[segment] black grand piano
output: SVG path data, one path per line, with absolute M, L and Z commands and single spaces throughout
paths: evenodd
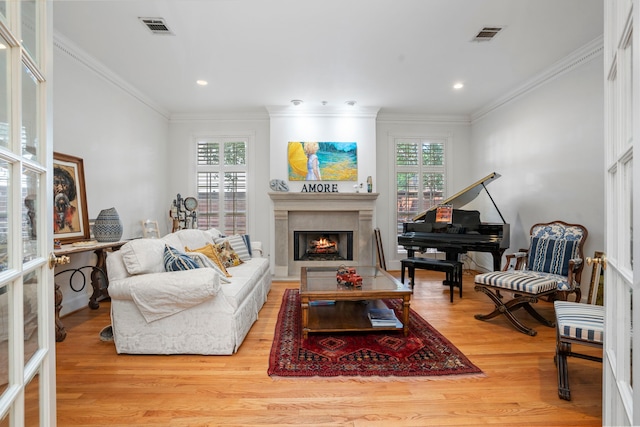
M 413 257 L 416 251 L 423 252 L 428 248 L 433 248 L 446 253 L 446 258 L 450 260 L 458 260 L 458 255 L 469 251 L 490 252 L 493 258 L 493 267 L 494 271 L 500 270 L 502 254 L 510 246 L 510 225 L 505 222 L 503 217 L 485 186 L 501 176 L 494 172 L 445 200 L 439 206 L 453 207 L 452 214 L 448 220 L 442 221 L 441 217 L 435 218 L 438 212 L 437 205 L 415 216 L 412 222 L 403 223 L 403 232 L 398 237 L 398 244 L 403 246 L 407 251 L 409 257 Z M 480 212 L 476 210 L 465 210 L 459 209 L 475 199 L 484 188 L 504 223 L 481 223 Z

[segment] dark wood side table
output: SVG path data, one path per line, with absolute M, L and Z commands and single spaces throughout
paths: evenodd
M 91 268 L 91 283 L 93 291 L 88 304 L 91 309 L 95 309 L 99 308 L 99 299 L 108 297 L 108 277 L 106 267 L 106 252 L 118 250 L 127 242 L 125 241 L 98 243 L 91 245 L 80 245 L 68 244 L 64 245 L 59 249 L 55 249 L 54 253 L 56 257 L 65 256 L 93 251 L 96 256 L 96 261 L 95 265 L 88 265 L 77 268 L 72 268 L 59 271 L 55 273 L 56 277 L 64 273 L 69 274 L 69 284 L 72 289 L 77 292 L 82 291 L 86 283 L 86 277 L 82 269 Z M 56 279 L 55 284 L 55 309 L 56 341 L 61 342 L 66 338 L 66 331 L 59 315 L 62 305 L 63 296 Z M 82 285 L 79 289 L 75 289 L 73 283 L 74 279 L 79 273 Z

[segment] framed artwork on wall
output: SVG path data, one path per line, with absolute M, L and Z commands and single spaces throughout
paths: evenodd
M 54 205 L 54 238 L 62 243 L 70 243 L 90 239 L 90 231 L 86 199 L 83 160 L 79 157 L 53 152 L 53 159 L 54 173 L 53 177 Z
M 290 181 L 357 181 L 358 177 L 357 158 L 357 142 L 316 142 L 310 141 L 308 142 L 288 142 L 288 176 Z

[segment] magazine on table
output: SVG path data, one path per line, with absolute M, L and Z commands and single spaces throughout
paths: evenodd
M 401 327 L 402 325 L 395 315 L 395 313 L 392 309 L 386 308 L 370 308 L 368 311 L 368 316 L 371 322 L 372 326 L 385 327 Z

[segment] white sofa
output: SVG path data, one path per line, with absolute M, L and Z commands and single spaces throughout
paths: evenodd
M 254 323 L 271 287 L 271 277 L 268 260 L 262 256 L 260 242 L 250 242 L 251 257 L 240 265 L 228 268 L 229 278 L 214 268 L 202 268 L 168 272 L 164 271 L 163 252 L 166 244 L 180 251 L 199 248 L 215 241 L 218 233 L 216 229 L 208 230 L 181 230 L 158 239 L 139 239 L 130 241 L 119 250 L 108 254 L 107 265 L 114 342 L 118 353 L 144 354 L 186 354 L 229 355 L 236 352 Z

